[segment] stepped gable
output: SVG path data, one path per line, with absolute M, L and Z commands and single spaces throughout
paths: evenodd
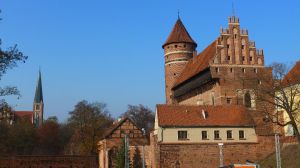
M 173 43 L 178 43 L 182 42 L 187 43 L 192 43 L 196 45 L 197 46 L 196 42 L 192 39 L 185 27 L 180 19 L 178 19 L 175 24 L 171 33 L 168 37 L 166 41 L 163 45 L 162 48 L 167 45 Z
M 224 105 L 218 106 L 202 106 L 180 105 L 157 105 L 157 109 L 158 125 L 164 127 L 212 127 L 225 126 L 232 127 L 236 126 L 243 127 L 251 127 L 255 126 L 254 122 L 252 118 L 244 106 L 228 106 Z M 207 117 L 204 118 L 204 112 Z
M 282 82 L 282 83 L 284 86 L 288 86 L 298 84 L 300 83 L 300 61 L 298 61 L 292 69 L 287 73 Z
M 190 60 L 183 71 L 177 79 L 173 88 L 177 87 L 178 86 L 186 81 L 191 78 L 195 76 L 201 72 L 202 71 L 209 67 L 209 63 L 214 57 L 216 53 L 216 48 L 217 40 L 216 40 L 213 42 L 205 49 L 195 58 Z

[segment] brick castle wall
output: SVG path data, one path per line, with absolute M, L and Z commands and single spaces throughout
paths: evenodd
M 212 144 L 159 144 L 157 148 L 156 148 L 159 153 L 159 157 L 158 160 L 159 164 L 158 168 L 175 168 L 179 163 L 181 168 L 193 167 L 210 168 L 214 168 L 218 167 L 220 162 L 219 157 L 219 147 L 217 143 Z M 223 150 L 224 156 L 224 164 L 227 165 L 235 163 L 244 163 L 248 160 L 256 162 L 266 157 L 271 154 L 274 150 L 274 136 L 258 136 L 258 143 L 238 143 L 224 144 Z

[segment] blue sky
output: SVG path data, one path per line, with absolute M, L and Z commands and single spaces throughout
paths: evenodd
M 261 1 L 257 0 L 247 1 L 212 0 L 208 1 L 158 0 L 143 1 L 139 0 L 122 1 L 78 0 L 1 0 L 0 5 L 2 21 L 0 23 L 0 35 L 4 48 L 16 44 L 29 58 L 27 62 L 14 69 L 8 71 L 1 81 L 1 86 L 10 85 L 17 86 L 23 95 L 18 101 L 15 97 L 6 97 L 10 104 L 17 110 L 31 110 L 39 67 L 42 71 L 45 107 L 45 117 L 56 115 L 62 122 L 68 118 L 68 112 L 72 110 L 77 102 L 83 99 L 93 102 L 97 101 L 107 103 L 108 108 L 114 117 L 126 111 L 128 104 L 143 104 L 154 110 L 155 104 L 164 103 L 164 63 L 162 46 L 177 19 L 177 11 L 180 10 L 180 17 L 193 38 L 198 44 L 198 53 L 219 36 L 220 26 L 227 27 L 227 17 L 232 15 L 232 2 L 234 2 L 236 16 L 240 17 L 241 27 L 248 28 L 250 40 L 256 40 L 256 47 L 264 49 L 266 65 L 275 62 L 282 62 L 290 64 L 300 59 L 300 49 L 299 45 L 300 35 L 300 1 L 290 1 L 271 0 Z

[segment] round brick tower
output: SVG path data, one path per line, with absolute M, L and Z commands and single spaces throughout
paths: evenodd
M 197 45 L 188 33 L 180 19 L 178 17 L 178 19 L 171 33 L 166 41 L 163 45 L 162 48 L 164 49 L 165 67 L 165 86 L 166 104 L 174 104 L 175 102 L 173 98 L 172 92 L 172 88 L 183 70 L 188 62 L 196 53 L 196 49 Z

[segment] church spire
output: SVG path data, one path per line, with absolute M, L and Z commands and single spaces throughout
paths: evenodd
M 34 100 L 34 103 L 39 103 L 43 102 L 43 98 L 42 85 L 41 75 L 41 71 L 39 69 L 39 75 L 36 88 Z

